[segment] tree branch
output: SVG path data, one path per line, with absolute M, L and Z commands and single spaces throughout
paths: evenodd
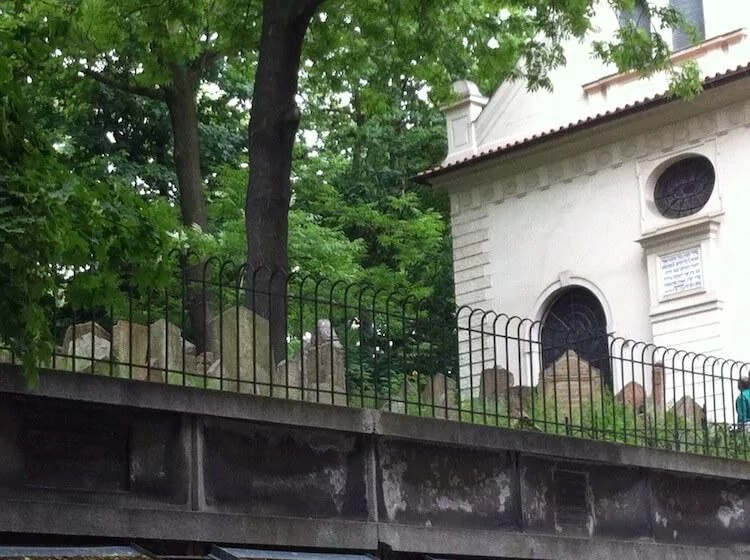
M 82 73 L 87 76 L 106 86 L 128 93 L 145 97 L 159 101 L 165 101 L 165 95 L 164 91 L 154 87 L 140 86 L 120 81 L 114 78 L 87 68 L 82 68 Z
M 326 0 L 299 0 L 292 9 L 296 12 L 294 16 L 295 20 L 302 23 L 306 26 L 309 21 L 317 10 L 324 2 Z
M 210 49 L 200 53 L 202 54 L 190 64 L 192 70 L 199 72 L 199 77 L 206 73 L 211 66 L 221 55 L 219 51 Z

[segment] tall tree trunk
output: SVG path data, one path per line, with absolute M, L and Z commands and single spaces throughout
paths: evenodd
M 286 304 L 285 291 L 288 268 L 288 214 L 291 195 L 290 177 L 293 147 L 299 124 L 300 113 L 295 100 L 303 41 L 312 16 L 323 0 L 264 0 L 260 50 L 255 79 L 249 129 L 250 172 L 246 205 L 246 226 L 248 241 L 248 262 L 250 273 L 265 267 L 270 273 L 259 273 L 249 279 L 255 295 L 250 297 L 250 304 L 256 313 L 268 319 L 271 326 L 271 344 L 276 361 L 283 359 L 286 353 Z
M 200 149 L 196 95 L 200 77 L 198 70 L 175 67 L 172 70 L 172 85 L 166 92 L 165 96 L 172 127 L 174 160 L 180 197 L 180 205 L 183 224 L 189 227 L 195 224 L 205 231 L 208 225 L 206 204 L 204 195 L 203 180 L 200 164 Z M 188 308 L 193 329 L 194 342 L 198 352 L 210 350 L 211 342 L 207 330 L 207 324 L 213 315 L 213 311 L 208 289 L 203 283 L 203 263 L 195 265 L 184 264 L 186 277 L 189 283 L 187 292 Z

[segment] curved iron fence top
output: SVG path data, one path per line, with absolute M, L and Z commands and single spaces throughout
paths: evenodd
M 393 289 L 372 282 L 332 279 L 310 273 L 251 266 L 221 259 L 175 254 L 179 282 L 143 293 L 127 292 L 127 306 L 119 309 L 91 307 L 56 310 L 56 332 L 66 334 L 53 356 L 52 369 L 300 400 L 343 406 L 367 407 L 419 415 L 598 439 L 606 439 L 701 452 L 731 453 L 746 449 L 734 440 L 746 432 L 733 407 L 737 391 L 735 381 L 750 372 L 749 363 L 624 337 L 600 329 L 562 329 L 544 338 L 545 321 L 472 306 L 451 307 L 405 290 Z M 206 339 L 200 348 L 200 326 Z M 0 361 L 8 360 L 0 348 Z

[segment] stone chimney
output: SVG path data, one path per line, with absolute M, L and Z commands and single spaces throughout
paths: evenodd
M 443 109 L 446 121 L 448 141 L 448 153 L 446 161 L 453 160 L 472 155 L 476 152 L 475 121 L 489 100 L 481 94 L 476 84 L 466 79 L 453 83 L 453 90 L 458 95 L 459 100 Z

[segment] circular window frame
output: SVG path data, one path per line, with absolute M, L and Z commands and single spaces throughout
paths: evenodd
M 700 154 L 693 154 L 675 161 L 671 162 L 660 172 L 655 181 L 652 193 L 654 206 L 659 215 L 667 219 L 676 220 L 692 216 L 702 211 L 708 204 L 716 190 L 716 172 L 713 164 L 709 158 Z

